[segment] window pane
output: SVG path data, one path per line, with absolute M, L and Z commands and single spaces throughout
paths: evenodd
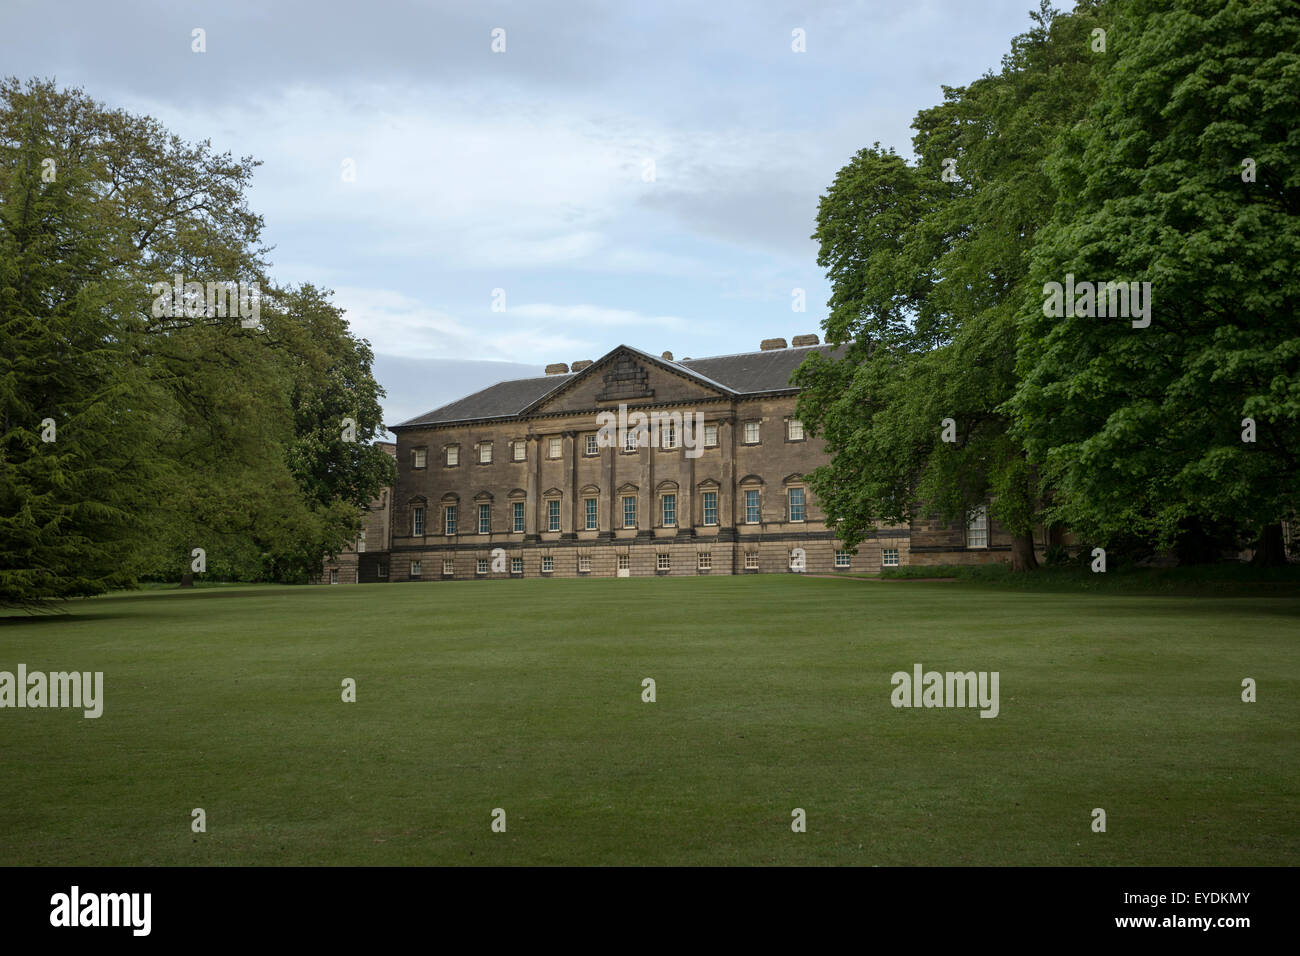
M 675 526 L 675 494 L 668 494 L 663 496 L 662 501 L 662 514 L 664 526 Z
M 967 546 L 973 548 L 988 547 L 987 510 L 982 506 L 971 512 L 968 524 Z
M 794 488 L 790 490 L 790 521 L 804 521 L 804 489 Z
M 703 495 L 703 524 L 710 526 L 717 524 L 717 492 L 705 492 Z

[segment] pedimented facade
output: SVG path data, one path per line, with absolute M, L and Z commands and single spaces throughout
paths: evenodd
M 545 377 L 503 382 L 394 427 L 398 480 L 387 499 L 388 524 L 386 548 L 369 537 L 349 579 L 365 582 L 517 577 L 689 575 L 803 571 L 809 573 L 874 572 L 885 566 L 989 559 L 1010 542 L 976 516 L 967 528 L 930 523 L 880 528 L 851 555 L 836 538 L 807 482 L 807 473 L 829 460 L 821 441 L 807 436 L 794 414 L 797 392 L 789 378 L 815 344 L 790 349 L 776 339 L 757 352 L 678 361 L 621 345 L 595 362 L 550 367 Z

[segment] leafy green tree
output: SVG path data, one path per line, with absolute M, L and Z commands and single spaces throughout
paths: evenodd
M 835 458 L 812 475 L 812 484 L 843 539 L 853 544 L 870 534 L 877 522 L 903 522 L 931 513 L 962 522 L 973 506 L 991 498 L 991 514 L 1013 537 L 1012 566 L 1025 571 L 1036 566 L 1033 533 L 1042 516 L 1044 491 L 1022 445 L 1010 436 L 1006 403 L 1016 389 L 1016 312 L 1024 293 L 1034 235 L 1051 211 L 1055 188 L 1040 166 L 1058 135 L 1083 115 L 1096 84 L 1097 63 L 1089 47 L 1090 32 L 1105 20 L 1103 4 L 1085 3 L 1071 16 L 1059 16 L 1044 3 L 1030 31 L 1014 40 L 1000 70 L 962 88 L 945 88 L 945 103 L 917 115 L 916 166 L 878 148 L 861 151 L 840 173 L 819 206 L 816 239 L 833 288 L 825 337 L 843 348 L 830 360 L 813 355 L 798 372 L 801 415 L 814 432 L 823 434 Z
M 27 606 L 128 584 L 142 574 L 174 578 L 188 572 L 194 547 L 205 550 L 209 576 L 251 580 L 305 581 L 320 569 L 322 557 L 356 536 L 361 506 L 392 480 L 392 461 L 368 443 L 379 427 L 381 391 L 372 376 L 370 347 L 350 334 L 340 312 L 315 288 L 278 289 L 267 280 L 260 218 L 248 208 L 245 193 L 257 163 L 181 141 L 154 120 L 101 106 L 79 90 L 60 91 L 48 81 L 0 82 L 0 525 L 0 603 Z M 209 283 L 243 282 L 249 295 L 232 310 L 208 303 Z M 169 289 L 177 278 L 199 284 L 199 296 L 176 303 L 154 285 Z M 256 322 L 237 307 L 253 305 L 252 289 L 262 290 Z M 355 443 L 344 440 L 342 417 L 355 419 Z M 56 441 L 42 441 L 46 419 L 54 422 Z
M 1095 108 L 1075 127 L 1064 132 L 1047 164 L 1058 196 L 1052 221 L 1038 236 L 1018 334 L 1021 382 L 1012 404 L 1016 435 L 1057 492 L 1054 516 L 1102 543 L 1135 534 L 1166 547 L 1228 526 L 1262 535 L 1261 559 L 1283 560 L 1279 520 L 1296 514 L 1300 418 L 1300 336 L 1295 318 L 1300 307 L 1300 95 L 1300 23 L 1294 3 L 1283 0 L 1126 0 L 1108 36 L 1107 67 Z M 1067 272 L 1081 281 L 1150 282 L 1150 325 L 1080 313 L 1049 317 L 1035 285 L 1066 281 Z
M 97 168 L 85 163 L 76 129 L 79 118 L 75 97 L 55 97 L 47 87 L 24 90 L 11 84 L 3 89 L 7 104 L 0 121 L 0 605 L 35 607 L 52 599 L 94 594 L 128 583 L 133 576 L 133 546 L 143 527 L 140 499 L 159 483 L 160 471 L 153 449 L 158 436 L 155 414 L 165 399 L 137 360 L 144 327 L 133 307 L 135 294 L 129 275 L 112 260 L 122 234 L 93 198 Z

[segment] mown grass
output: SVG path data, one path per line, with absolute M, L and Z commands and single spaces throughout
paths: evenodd
M 1098 594 L 1114 594 L 1258 596 L 1268 595 L 1300 597 L 1300 565 L 1270 568 L 1257 568 L 1246 564 L 1230 563 L 1161 568 L 1130 565 L 1111 566 L 1103 573 L 1092 572 L 1088 563 L 1074 562 L 1063 565 L 1041 567 L 1030 573 L 1013 572 L 1008 564 L 1000 562 L 980 565 L 908 566 L 882 569 L 878 577 L 883 580 L 904 580 L 954 578 L 965 584 L 1020 591 L 1059 592 L 1086 592 Z
M 1295 865 L 1299 860 L 1300 600 L 1287 596 L 1206 597 L 1017 591 L 963 584 L 887 583 L 778 576 L 498 581 L 320 587 L 251 587 L 134 593 L 71 603 L 63 616 L 0 616 L 0 669 L 104 671 L 106 707 L 97 721 L 68 710 L 0 709 L 0 864 L 902 864 Z M 1000 716 L 981 720 L 976 709 L 893 709 L 889 676 L 920 662 L 928 669 L 1000 672 Z M 1258 703 L 1241 702 L 1242 678 L 1258 681 Z M 191 809 L 207 811 L 207 833 L 191 832 Z M 791 810 L 807 811 L 807 833 L 791 833 Z M 343 678 L 357 680 L 357 703 L 340 701 Z M 491 833 L 491 812 L 506 809 L 507 832 Z M 657 702 L 641 702 L 644 677 L 657 681 Z M 1089 829 L 1096 807 L 1107 811 L 1107 833 Z

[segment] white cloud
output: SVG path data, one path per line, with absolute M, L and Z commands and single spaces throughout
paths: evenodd
M 570 335 L 562 328 L 556 331 L 534 328 L 529 320 L 536 318 L 521 311 L 491 314 L 490 325 L 468 322 L 411 296 L 391 290 L 345 286 L 335 289 L 334 302 L 346 311 L 346 318 L 355 334 L 368 340 L 375 352 L 408 358 L 449 358 L 536 362 L 565 361 L 551 356 L 584 353 L 596 347 L 595 340 Z
M 676 316 L 649 316 L 634 310 L 611 308 L 585 304 L 565 305 L 535 303 L 509 307 L 509 312 L 512 316 L 534 319 L 544 319 L 570 326 L 577 325 L 586 325 L 606 327 L 615 326 L 654 326 L 684 329 L 693 325 L 689 320 Z

